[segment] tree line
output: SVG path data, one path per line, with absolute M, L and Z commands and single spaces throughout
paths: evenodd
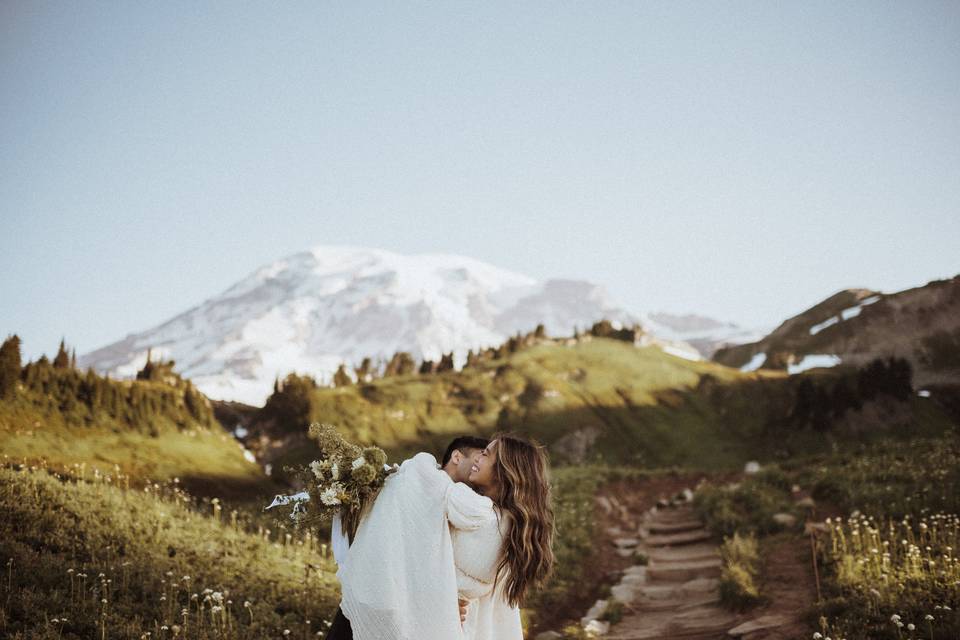
M 184 429 L 196 423 L 206 426 L 215 424 L 212 410 L 206 397 L 189 382 L 173 372 L 174 361 L 154 362 L 149 353 L 145 366 L 138 372 L 134 381 L 119 381 L 97 374 L 92 368 L 82 371 L 77 368 L 75 350 L 68 351 L 63 339 L 53 361 L 43 355 L 36 361 L 22 365 L 21 342 L 19 336 L 11 335 L 0 346 L 0 397 L 6 402 L 22 402 L 48 412 L 59 412 L 68 425 L 97 425 L 105 420 L 118 423 L 156 435 L 163 424 L 172 424 Z

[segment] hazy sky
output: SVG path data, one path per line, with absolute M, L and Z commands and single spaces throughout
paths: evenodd
M 20 333 L 27 358 L 54 351 L 62 334 L 81 354 L 161 322 L 223 290 L 261 265 L 316 244 L 358 244 L 408 253 L 457 252 L 536 277 L 573 277 L 603 283 L 615 299 L 632 310 L 693 311 L 755 327 L 775 324 L 843 288 L 902 289 L 960 273 L 960 2 L 594 2 L 590 3 L 410 2 L 51 2 L 4 0 L 0 13 L 0 334 Z

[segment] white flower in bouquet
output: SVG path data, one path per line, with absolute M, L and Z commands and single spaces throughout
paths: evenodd
M 339 482 L 335 482 L 323 490 L 320 495 L 320 499 L 322 503 L 329 506 L 333 506 L 341 504 L 340 495 L 343 491 L 343 487 Z
M 312 423 L 308 431 L 308 436 L 318 444 L 319 458 L 301 467 L 289 469 L 306 489 L 295 496 L 278 496 L 267 509 L 282 505 L 293 504 L 293 511 L 289 516 L 298 526 L 309 525 L 318 521 L 328 521 L 339 515 L 349 530 L 355 531 L 360 515 L 383 485 L 386 477 L 397 469 L 386 466 L 386 453 L 377 446 L 360 447 L 345 440 L 332 424 Z

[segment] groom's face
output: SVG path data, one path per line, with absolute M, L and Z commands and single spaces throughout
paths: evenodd
M 453 452 L 446 468 L 448 473 L 454 482 L 462 482 L 470 484 L 468 481 L 474 459 L 481 450 L 468 448 L 463 451 L 457 450 Z

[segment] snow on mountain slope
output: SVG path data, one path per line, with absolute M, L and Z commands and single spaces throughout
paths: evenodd
M 265 266 L 218 295 L 152 329 L 135 334 L 83 356 L 79 363 L 119 377 L 131 377 L 144 363 L 151 347 L 154 359 L 175 359 L 177 371 L 191 380 L 208 396 L 260 405 L 270 393 L 274 378 L 296 370 L 326 382 L 340 364 L 358 365 L 365 356 L 386 361 L 399 350 L 408 351 L 416 360 L 437 359 L 444 353 L 453 352 L 456 367 L 462 366 L 468 350 L 498 345 L 517 332 L 528 332 L 542 322 L 549 336 L 571 335 L 575 326 L 585 329 L 602 317 L 629 326 L 642 320 L 613 303 L 602 287 L 583 281 L 555 279 L 540 281 L 463 256 L 444 254 L 402 255 L 383 250 L 358 247 L 321 245 Z
M 680 315 L 663 312 L 641 314 L 641 323 L 647 331 L 663 340 L 679 344 L 684 343 L 704 358 L 709 359 L 717 349 L 725 345 L 738 344 L 760 340 L 769 331 L 756 329 L 746 329 L 733 323 L 719 321 L 709 317 L 695 314 Z

